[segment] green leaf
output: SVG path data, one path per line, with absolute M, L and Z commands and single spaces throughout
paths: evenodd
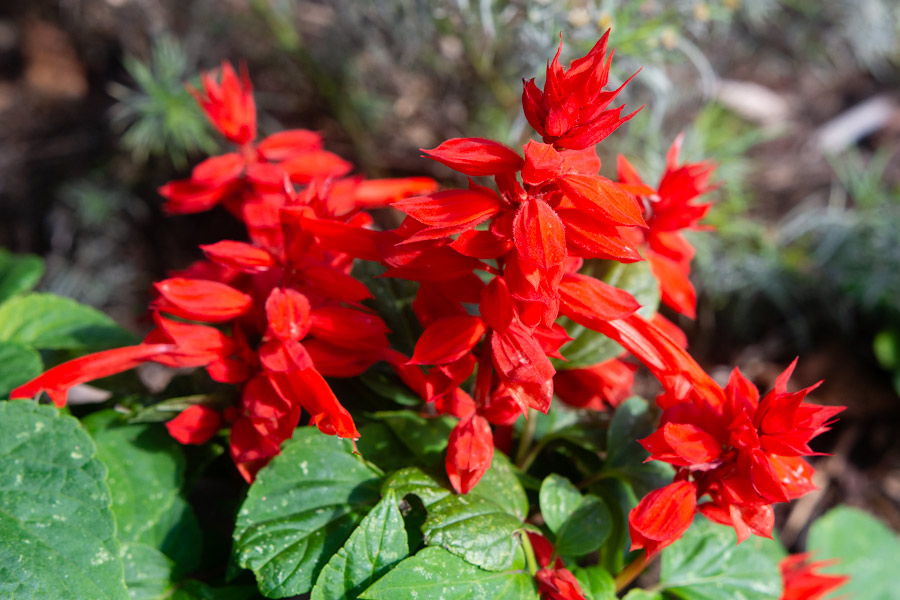
M 401 499 L 410 493 L 419 497 L 426 509 L 437 502 L 452 494 L 447 485 L 437 478 L 427 473 L 418 467 L 408 467 L 392 473 L 385 481 L 381 492 L 386 494 L 388 490 L 394 490 Z
M 43 371 L 43 367 L 40 355 L 34 350 L 15 343 L 0 342 L 0 384 L 0 397 L 5 397 L 15 388 L 39 375 Z
M 740 544 L 736 544 L 736 536 L 732 528 L 712 523 L 699 516 L 683 537 L 663 551 L 660 588 L 687 600 L 720 600 L 724 598 L 740 598 L 746 600 L 776 600 L 782 592 L 781 574 L 770 546 L 778 542 L 754 536 Z
M 14 254 L 4 249 L 0 249 L 0 303 L 17 294 L 30 291 L 36 286 L 44 272 L 43 260 L 38 256 L 27 254 Z
M 564 325 L 572 341 L 562 347 L 561 352 L 569 362 L 554 359 L 554 367 L 562 370 L 586 367 L 616 357 L 623 352 L 623 348 L 606 336 L 564 319 Z M 657 281 L 650 271 L 649 263 L 643 261 L 629 264 L 616 263 L 601 279 L 607 283 L 631 293 L 642 307 L 636 312 L 648 318 L 656 313 L 661 299 Z M 601 266 L 607 267 L 609 262 L 590 262 L 583 272 L 590 275 Z
M 357 449 L 363 458 L 373 463 L 386 472 L 391 472 L 406 467 L 409 463 L 408 450 L 386 424 L 378 422 L 371 422 L 360 428 L 360 437 L 357 443 Z
M 204 583 L 194 580 L 188 580 L 179 584 L 179 587 L 171 592 L 171 596 L 166 597 L 166 600 L 254 600 L 260 597 L 255 586 L 231 586 L 214 588 Z
M 611 516 L 604 502 L 599 497 L 589 495 L 584 497 L 582 501 L 560 527 L 556 534 L 555 549 L 558 554 L 566 556 L 582 556 L 599 549 L 610 534 L 611 526 Z
M 312 592 L 311 600 L 328 600 L 336 598 L 354 600 L 367 588 L 408 555 L 409 551 L 403 519 L 398 508 L 398 495 L 390 490 L 363 520 L 350 536 L 345 544 L 329 561 L 320 573 Z
M 850 575 L 850 580 L 829 597 L 845 595 L 849 598 L 857 598 L 869 600 L 900 600 L 900 589 L 897 585 L 897 559 L 900 555 L 900 540 L 896 534 L 875 518 L 857 509 L 846 507 L 838 507 L 831 510 L 812 524 L 807 541 L 807 550 L 813 553 L 812 560 L 838 559 L 837 563 L 820 571 L 824 573 Z
M 591 485 L 590 489 L 604 500 L 610 513 L 611 530 L 604 547 L 601 552 L 600 563 L 608 572 L 617 573 L 623 568 L 625 555 L 624 549 L 630 547 L 627 521 L 629 512 L 637 505 L 638 499 L 630 485 L 624 480 L 616 478 L 607 478 Z
M 0 341 L 12 342 L 38 349 L 69 350 L 94 350 L 127 345 L 137 343 L 137 338 L 120 327 L 106 315 L 68 298 L 47 294 L 32 294 L 11 298 L 0 306 Z
M 623 598 L 623 600 L 663 600 L 663 595 L 659 592 L 643 590 L 644 589 L 632 589 Z M 611 597 L 615 599 L 615 596 Z
M 53 407 L 39 405 L 29 400 L 0 402 L 0 540 L 0 596 L 20 600 L 69 600 L 77 598 L 124 600 L 128 598 L 116 534 L 116 525 L 110 506 L 110 493 L 105 481 L 106 469 L 96 457 L 94 444 L 75 418 L 59 415 Z
M 489 469 L 475 487 L 470 490 L 469 494 L 483 497 L 499 505 L 510 514 L 523 521 L 527 515 L 529 506 L 527 496 L 517 475 L 516 469 L 505 455 L 500 452 L 494 452 L 491 465 Z
M 583 499 L 581 492 L 566 478 L 556 474 L 551 474 L 542 482 L 539 494 L 539 502 L 542 516 L 545 522 L 552 532 L 556 533 L 566 520 L 576 509 Z
M 481 569 L 472 565 L 441 548 L 425 548 L 414 556 L 404 560 L 364 592 L 360 597 L 369 600 L 468 600 L 475 599 L 508 600 L 537 600 L 538 596 L 533 578 L 527 573 L 519 571 L 494 572 Z
M 295 431 L 293 439 L 286 442 L 281 453 L 260 471 L 239 512 L 234 533 L 234 549 L 238 565 L 254 571 L 261 592 L 268 597 L 282 597 L 309 592 L 320 570 L 343 544 L 362 517 L 379 498 L 377 472 L 353 454 L 350 441 L 324 435 L 314 428 L 302 428 Z
M 447 446 L 449 436 L 456 422 L 455 418 L 444 416 L 426 418 L 414 412 L 406 410 L 377 412 L 372 415 L 375 419 L 385 424 L 397 438 L 423 466 L 432 466 L 443 463 L 444 458 L 443 453 Z
M 615 583 L 613 577 L 603 568 L 595 565 L 584 568 L 578 567 L 573 568 L 572 571 L 579 582 L 583 591 L 588 595 L 589 600 L 616 600 L 616 596 Z
M 121 554 L 124 566 L 125 580 L 131 600 L 157 600 L 168 597 L 173 586 L 172 577 L 174 566 L 173 562 L 161 552 L 154 548 L 145 544 L 134 542 L 122 543 Z
M 122 416 L 113 411 L 102 411 L 91 415 L 84 420 L 84 425 L 91 433 L 97 446 L 97 457 L 107 466 L 113 502 L 112 506 L 118 525 L 118 538 L 124 542 L 140 542 L 162 551 L 175 561 L 181 573 L 186 573 L 196 568 L 201 549 L 200 532 L 191 508 L 180 495 L 185 464 L 181 446 L 159 425 L 127 425 L 120 422 Z
M 641 497 L 653 490 L 663 487 L 671 482 L 674 472 L 671 466 L 661 461 L 643 462 L 650 454 L 636 441 L 649 435 L 656 430 L 659 419 L 658 412 L 652 409 L 646 400 L 634 395 L 617 407 L 610 424 L 607 440 L 607 458 L 604 469 L 610 473 L 621 477 L 631 484 L 636 494 Z
M 439 546 L 482 568 L 496 571 L 509 569 L 520 543 L 516 533 L 522 526 L 521 519 L 511 514 L 503 507 L 483 497 L 475 495 L 457 495 L 453 494 L 429 506 L 428 513 L 423 529 L 427 545 Z

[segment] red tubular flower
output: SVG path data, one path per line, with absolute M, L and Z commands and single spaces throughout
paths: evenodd
M 451 483 L 456 491 L 461 494 L 467 494 L 480 480 L 483 475 L 490 467 L 494 449 L 492 432 L 489 423 L 482 416 L 472 415 L 459 421 L 450 435 L 445 463 L 447 473 Z
M 249 310 L 253 302 L 251 297 L 227 285 L 212 281 L 171 278 L 153 284 L 161 296 L 154 303 L 156 309 L 182 318 L 211 322 L 222 322 L 231 320 L 240 316 Z
M 181 443 L 198 445 L 206 442 L 214 436 L 223 425 L 223 420 L 218 411 L 203 405 L 193 405 L 184 410 L 175 418 L 166 423 L 166 427 L 170 435 Z
M 245 65 L 241 65 L 241 74 L 239 79 L 230 63 L 223 62 L 221 68 L 221 84 L 215 80 L 215 74 L 211 72 L 202 74 L 203 93 L 191 88 L 189 90 L 210 119 L 228 140 L 238 144 L 243 144 L 253 141 L 256 137 L 256 109 L 252 91 L 252 86 Z
M 73 359 L 50 369 L 28 382 L 10 391 L 10 399 L 35 397 L 40 391 L 45 391 L 58 408 L 66 404 L 68 390 L 76 385 L 117 374 L 134 368 L 158 355 L 175 350 L 175 346 L 168 344 L 141 344 L 136 346 L 130 346 L 103 351 Z
M 624 362 L 618 359 L 612 359 L 585 368 L 559 370 L 554 377 L 554 392 L 562 401 L 571 406 L 599 411 L 609 406 L 616 407 L 630 395 L 637 365 Z
M 622 106 L 612 109 L 607 108 L 631 77 L 616 90 L 603 92 L 602 88 L 607 84 L 612 54 L 606 58 L 608 30 L 587 55 L 572 61 L 569 70 L 563 70 L 558 61 L 562 46 L 562 41 L 556 55 L 547 67 L 545 87 L 543 91 L 536 86 L 533 79 L 526 82 L 523 94 L 523 105 L 527 121 L 548 142 L 564 148 L 577 149 L 588 148 L 605 138 L 620 125 L 634 116 L 637 111 L 621 118 Z
M 444 364 L 454 362 L 470 351 L 483 336 L 486 330 L 484 322 L 481 318 L 472 316 L 448 316 L 437 319 L 427 327 L 417 342 L 410 364 Z
M 691 525 L 696 507 L 697 490 L 694 484 L 688 481 L 680 481 L 649 493 L 629 514 L 629 530 L 632 542 L 631 550 L 644 548 L 649 557 L 678 539 Z
M 817 570 L 833 564 L 837 561 L 823 561 L 811 562 L 809 553 L 786 556 L 779 564 L 784 584 L 783 593 L 779 600 L 818 600 L 823 598 L 831 592 L 836 590 L 849 580 L 849 576 L 841 575 L 827 575 L 816 573 Z
M 538 571 L 535 577 L 542 600 L 587 600 L 575 576 L 567 568 L 557 568 L 553 569 L 545 568 Z

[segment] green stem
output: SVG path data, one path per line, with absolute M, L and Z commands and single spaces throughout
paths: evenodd
M 539 569 L 533 548 L 530 542 L 527 532 L 523 530 L 519 530 L 519 537 L 522 544 L 525 555 L 528 568 L 531 575 L 534 577 Z
M 614 578 L 615 590 L 617 593 L 626 587 L 640 575 L 647 566 L 649 562 L 645 551 L 641 551 L 638 557 L 630 563 Z
M 533 439 L 537 421 L 534 409 L 529 408 L 526 417 L 526 424 L 519 442 L 515 463 L 518 468 L 523 471 L 522 466 L 524 464 Z

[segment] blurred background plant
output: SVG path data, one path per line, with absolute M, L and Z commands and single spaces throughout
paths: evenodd
M 765 388 L 796 354 L 804 352 L 797 381 L 829 380 L 817 393 L 851 408 L 823 447 L 821 493 L 802 516 L 780 515 L 798 536 L 812 517 L 840 501 L 865 507 L 900 529 L 900 400 L 892 385 L 900 368 L 900 5 L 894 0 L 467 0 L 354 2 L 350 0 L 69 0 L 36 0 L 0 5 L 0 246 L 45 256 L 48 270 L 41 288 L 75 297 L 106 311 L 135 332 L 146 329 L 137 308 L 146 304 L 150 281 L 193 260 L 196 244 L 240 234 L 229 216 L 219 213 L 170 219 L 162 216 L 156 186 L 186 174 L 196 150 L 210 151 L 217 143 L 182 84 L 225 59 L 247 62 L 253 72 L 262 134 L 284 126 L 321 130 L 329 146 L 371 177 L 428 174 L 455 185 L 447 168 L 421 158 L 418 150 L 458 136 L 490 137 L 513 145 L 524 143 L 519 80 L 542 75 L 563 34 L 562 63 L 587 51 L 609 27 L 614 48 L 612 86 L 641 71 L 620 97 L 622 104 L 643 110 L 603 144 L 603 173 L 612 177 L 616 153 L 627 154 L 650 183 L 662 172 L 665 150 L 680 131 L 686 132 L 683 160 L 716 159 L 718 187 L 708 222 L 717 232 L 696 234 L 695 280 L 701 297 L 697 323 L 679 322 L 689 331 L 694 353 L 717 374 L 716 365 L 736 364 Z

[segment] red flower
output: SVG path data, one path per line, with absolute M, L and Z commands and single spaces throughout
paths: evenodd
M 466 494 L 475 486 L 484 474 L 490 467 L 494 449 L 492 432 L 489 423 L 477 414 L 463 419 L 458 423 L 450 435 L 445 464 L 448 476 L 453 487 L 461 494 Z
M 175 346 L 168 344 L 141 344 L 141 345 L 112 349 L 83 356 L 61 364 L 46 371 L 37 377 L 9 392 L 11 399 L 35 397 L 40 391 L 45 391 L 57 407 L 65 406 L 69 389 L 79 384 L 117 374 L 134 368 L 158 355 L 173 351 Z
M 688 481 L 679 481 L 647 494 L 629 514 L 629 530 L 632 542 L 632 550 L 644 548 L 648 557 L 677 540 L 691 525 L 696 507 L 697 490 L 694 484 Z
M 638 111 L 621 118 L 622 106 L 612 109 L 606 109 L 631 78 L 615 90 L 605 92 L 601 90 L 607 83 L 612 54 L 607 58 L 606 53 L 609 32 L 608 30 L 587 55 L 572 62 L 568 70 L 563 70 L 558 61 L 562 46 L 562 40 L 556 55 L 547 67 L 545 84 L 543 92 L 536 86 L 533 79 L 526 82 L 523 94 L 523 105 L 527 121 L 548 142 L 563 148 L 583 149 L 594 145 L 606 137 Z
M 818 569 L 832 565 L 836 561 L 825 561 L 809 562 L 810 554 L 806 553 L 786 556 L 779 564 L 784 582 L 784 589 L 780 600 L 818 600 L 825 597 L 828 593 L 838 589 L 849 580 L 849 576 L 839 575 L 826 575 L 815 573 Z
M 217 82 L 213 73 L 202 74 L 203 93 L 191 88 L 189 90 L 211 120 L 227 139 L 240 145 L 256 139 L 256 110 L 252 92 L 252 87 L 245 65 L 241 65 L 240 80 L 229 62 L 223 62 L 221 69 L 221 83 Z
M 538 571 L 535 577 L 537 581 L 542 600 L 587 600 L 575 576 L 567 568 L 559 568 L 553 569 L 545 568 Z
M 203 444 L 213 437 L 223 425 L 223 421 L 218 411 L 202 405 L 193 405 L 184 410 L 175 418 L 166 423 L 166 427 L 171 436 L 183 444 Z

